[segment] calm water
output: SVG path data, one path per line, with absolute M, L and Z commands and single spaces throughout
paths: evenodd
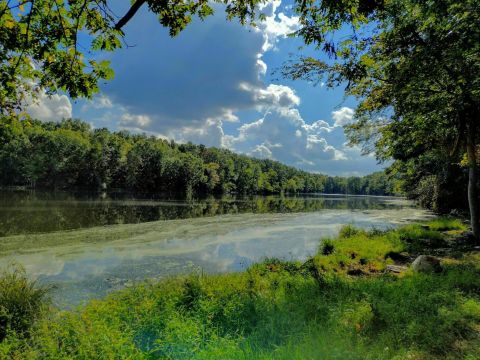
M 40 282 L 55 284 L 54 300 L 60 306 L 67 307 L 149 278 L 157 279 L 174 274 L 191 272 L 200 268 L 207 272 L 240 271 L 250 264 L 266 257 L 278 257 L 286 259 L 303 259 L 316 252 L 321 237 L 334 236 L 342 225 L 348 223 L 367 228 L 373 227 L 384 228 L 395 226 L 401 223 L 430 216 L 426 211 L 419 209 L 407 200 L 383 197 L 354 197 L 313 195 L 292 197 L 271 196 L 238 198 L 226 197 L 187 201 L 175 199 L 154 199 L 138 198 L 123 194 L 95 195 L 5 191 L 0 193 L 0 268 L 14 262 L 22 264 L 31 276 L 38 278 Z

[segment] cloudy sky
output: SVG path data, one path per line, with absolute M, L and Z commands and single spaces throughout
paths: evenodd
M 366 174 L 381 169 L 373 157 L 362 156 L 357 148 L 347 148 L 342 126 L 352 120 L 354 100 L 344 98 L 342 89 L 327 89 L 320 84 L 316 86 L 304 81 L 289 81 L 271 73 L 294 54 L 322 55 L 311 49 L 300 49 L 300 40 L 286 37 L 297 27 L 297 18 L 290 13 L 287 0 L 272 0 L 262 11 L 268 15 L 267 20 L 256 28 L 244 27 L 235 22 L 227 22 L 220 7 L 215 15 L 202 22 L 196 21 L 177 37 L 172 39 L 158 23 L 156 17 L 143 9 L 124 29 L 129 47 L 108 55 L 115 72 L 115 79 L 102 85 L 102 92 L 92 101 L 72 101 L 65 96 L 41 97 L 39 103 L 28 108 L 31 115 L 44 120 L 56 120 L 66 117 L 80 118 L 89 122 L 94 127 L 106 127 L 112 130 L 125 129 L 173 139 L 180 142 L 190 141 L 211 146 L 223 147 L 260 158 L 269 158 L 310 171 L 336 175 Z

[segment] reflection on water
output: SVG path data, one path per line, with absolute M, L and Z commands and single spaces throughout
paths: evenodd
M 62 221 L 63 229 L 80 228 L 76 230 L 29 234 L 40 230 L 25 220 L 23 224 L 15 215 L 8 215 L 12 225 L 6 233 L 28 233 L 21 235 L 11 235 L 0 238 L 0 267 L 14 261 L 21 263 L 31 275 L 37 277 L 41 282 L 56 284 L 55 301 L 60 307 L 68 307 L 94 297 L 100 297 L 111 291 L 148 278 L 158 279 L 170 275 L 190 272 L 197 267 L 213 273 L 241 270 L 252 263 L 267 257 L 277 257 L 287 259 L 304 259 L 316 251 L 320 238 L 335 235 L 343 224 L 350 223 L 366 228 L 387 228 L 406 221 L 430 216 L 426 211 L 414 207 L 411 203 L 400 199 L 364 197 L 358 198 L 309 196 L 292 198 L 270 197 L 208 199 L 194 202 L 124 199 L 89 199 L 69 198 L 64 194 L 52 196 L 29 194 L 14 194 L 17 198 L 16 204 L 8 197 L 14 212 L 24 220 L 32 216 L 39 225 L 42 219 L 48 223 L 41 231 L 56 230 L 55 221 Z M 2 220 L 6 217 L 6 203 L 2 203 Z M 109 226 L 95 225 L 118 224 Z
M 176 199 L 148 199 L 120 193 L 104 194 L 76 194 L 61 192 L 11 191 L 0 191 L 0 236 L 29 233 L 35 233 L 57 231 L 115 224 L 123 224 L 140 223 L 161 220 L 179 219 L 229 214 L 252 213 L 278 213 L 309 212 L 318 211 L 322 209 L 386 209 L 400 206 L 399 202 L 394 204 L 380 197 L 353 196 L 348 197 L 331 195 L 327 196 L 317 195 L 309 195 L 288 197 L 270 196 L 237 197 L 227 196 L 216 198 L 212 197 L 188 201 Z

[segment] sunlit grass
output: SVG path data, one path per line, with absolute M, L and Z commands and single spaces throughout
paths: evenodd
M 176 277 L 157 283 L 146 283 L 112 294 L 105 299 L 91 302 L 77 311 L 56 313 L 36 323 L 31 339 L 22 340 L 19 336 L 11 335 L 0 344 L 0 355 L 21 358 L 57 359 L 62 358 L 85 359 L 95 358 L 170 359 L 388 359 L 480 358 L 480 268 L 479 255 L 471 252 L 463 258 L 444 262 L 442 272 L 438 274 L 419 274 L 408 271 L 401 277 L 382 272 L 384 267 L 393 260 L 387 254 L 408 250 L 411 241 L 434 240 L 445 235 L 431 229 L 424 223 L 384 232 L 359 230 L 352 227 L 342 229 L 341 236 L 323 243 L 314 259 L 304 264 L 270 259 L 254 265 L 242 273 L 215 275 L 194 274 L 184 277 Z M 347 275 L 350 268 L 362 268 L 363 276 Z
M 455 218 L 447 217 L 440 217 L 433 220 L 427 222 L 427 226 L 432 230 L 437 231 L 462 230 L 466 230 L 467 228 L 466 224 L 459 219 Z
M 355 232 L 349 227 L 346 231 L 343 227 L 340 238 L 334 239 L 326 239 L 322 240 L 321 251 L 314 258 L 314 262 L 321 272 L 327 272 L 333 271 L 337 273 L 345 273 L 356 269 L 361 270 L 367 273 L 377 273 L 383 270 L 388 263 L 392 262 L 387 258 L 387 254 L 401 252 L 405 250 L 405 245 L 401 242 L 397 236 L 392 236 L 388 233 L 384 233 L 373 235 L 366 231 L 357 229 Z M 334 248 L 328 252 L 324 251 L 326 245 Z

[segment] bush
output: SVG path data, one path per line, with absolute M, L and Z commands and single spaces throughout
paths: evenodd
M 334 243 L 333 241 L 329 239 L 324 239 L 321 244 L 320 253 L 323 255 L 329 255 L 333 253 L 335 249 Z
M 0 276 L 0 341 L 4 339 L 9 332 L 13 332 L 20 336 L 28 336 L 30 330 L 35 321 L 40 317 L 43 309 L 48 302 L 49 287 L 39 286 L 35 281 L 29 280 L 23 268 L 14 266 L 3 272 Z

